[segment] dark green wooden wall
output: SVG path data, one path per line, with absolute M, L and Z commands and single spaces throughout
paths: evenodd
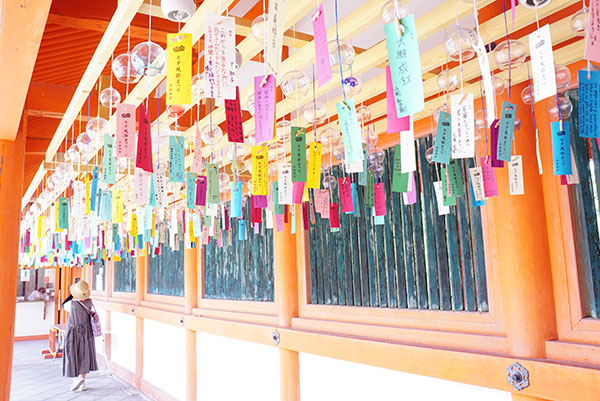
M 136 292 L 136 258 L 127 254 L 121 258 L 121 261 L 116 261 L 114 264 L 114 291 L 119 292 Z
M 480 209 L 470 203 L 470 191 L 457 199 L 457 206 L 451 208 L 451 214 L 439 216 L 432 182 L 437 180 L 436 167 L 425 162 L 425 152 L 432 143 L 428 137 L 417 141 L 418 174 L 415 178 L 419 188 L 416 205 L 403 206 L 401 194 L 391 192 L 394 149 L 387 149 L 384 163 L 385 171 L 382 180 L 386 190 L 387 212 L 384 225 L 373 225 L 372 208 L 364 209 L 364 187 L 357 185 L 361 217 L 340 213 L 340 232 L 331 232 L 329 220 L 316 217 L 316 225 L 310 225 L 311 301 L 315 304 L 325 304 L 399 308 L 480 311 L 489 311 Z M 466 168 L 473 166 L 471 161 L 461 162 L 463 186 L 467 189 Z M 340 202 L 337 188 L 333 193 L 333 201 Z M 333 175 L 341 177 L 340 167 L 334 167 Z M 359 182 L 355 175 L 352 182 Z
M 148 293 L 152 294 L 184 297 L 184 242 L 179 240 L 179 246 L 178 250 L 174 250 L 166 243 L 161 245 L 161 251 L 159 255 L 155 255 L 152 250 L 148 259 Z
M 273 248 L 273 229 L 264 229 L 264 224 L 261 224 L 261 232 L 255 235 L 250 223 L 250 199 L 246 199 L 244 211 L 244 218 L 246 222 L 245 235 L 246 240 L 242 241 L 238 240 L 239 230 L 237 219 L 231 219 L 231 243 L 225 246 L 225 240 L 222 247 L 217 247 L 217 239 L 213 238 L 208 246 L 204 246 L 204 293 L 206 298 L 235 300 L 274 301 Z
M 570 90 L 567 94 L 573 104 L 573 111 L 570 118 L 571 136 L 571 144 L 579 178 L 581 184 L 569 186 L 577 253 L 580 281 L 584 311 L 587 316 L 600 318 L 600 205 L 599 201 L 600 181 L 600 153 L 595 139 L 590 140 L 579 137 L 578 109 L 578 101 L 577 90 Z

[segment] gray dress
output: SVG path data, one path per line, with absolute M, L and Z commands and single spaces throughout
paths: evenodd
M 90 313 L 85 308 L 91 309 L 93 305 L 91 299 L 82 301 L 85 307 L 78 302 L 74 298 L 71 302 L 71 311 L 69 315 L 65 337 L 63 355 L 63 376 L 74 377 L 93 371 L 98 370 L 98 366 L 96 358 L 95 342 L 90 321 Z

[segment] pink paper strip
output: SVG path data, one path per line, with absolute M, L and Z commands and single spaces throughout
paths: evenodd
M 140 105 L 137 149 L 136 158 L 136 167 L 140 168 L 148 172 L 153 172 L 152 159 L 152 148 L 150 127 L 148 111 L 144 105 Z
M 330 227 L 333 228 L 339 228 L 339 221 L 338 206 L 336 202 L 334 202 L 329 205 L 330 223 Z
M 203 226 L 202 231 L 202 244 L 204 245 L 208 245 L 209 243 L 209 230 L 208 226 Z
M 410 130 L 410 116 L 399 118 L 397 116 L 395 100 L 392 82 L 390 69 L 389 64 L 386 68 L 386 93 L 387 115 L 387 133 L 397 133 Z
M 323 9 L 323 4 L 321 3 L 313 15 L 312 21 L 313 25 L 314 42 L 315 46 L 317 78 L 319 83 L 319 87 L 321 87 L 331 79 L 331 68 L 329 56 L 328 41 L 327 41 L 325 21 Z
M 329 203 L 330 197 L 329 193 L 327 190 L 323 190 L 321 198 L 322 198 L 321 214 L 321 218 L 328 219 L 330 218 L 330 207 Z
M 253 204 L 255 208 L 267 208 L 268 201 L 267 196 L 268 195 L 252 195 L 253 199 Z
M 254 234 L 259 234 L 260 232 L 260 223 L 254 223 Z
M 589 15 L 587 32 L 586 45 L 584 56 L 585 60 L 590 60 L 594 62 L 600 62 L 600 0 L 590 0 L 589 5 Z
M 276 220 L 277 231 L 279 232 L 283 231 L 283 215 L 277 215 L 275 216 Z
M 293 182 L 293 187 L 292 200 L 294 204 L 301 204 L 302 202 L 303 195 L 304 191 L 305 182 Z
M 482 175 L 484 188 L 484 195 L 487 197 L 493 197 L 498 196 L 498 189 L 496 179 L 495 171 L 491 164 L 491 160 L 489 157 L 486 164 L 486 156 L 481 156 L 480 160 L 481 160 Z
M 222 231 L 220 228 L 219 233 L 219 235 L 217 241 L 217 247 L 222 247 Z
M 275 116 L 275 77 L 271 74 L 267 76 L 266 82 L 261 86 L 263 82 L 263 76 L 258 76 L 254 78 L 255 110 L 255 143 L 260 143 L 272 140 L 274 136 L 274 128 L 275 124 L 274 120 Z
M 352 196 L 352 192 L 350 180 L 346 177 L 339 178 L 339 182 L 340 200 L 342 213 L 349 213 L 354 211 L 354 208 Z
M 561 175 L 560 177 L 560 181 L 561 185 L 568 185 L 567 176 L 565 175 Z
M 116 113 L 117 119 L 116 141 L 115 145 L 116 149 L 116 156 L 121 157 L 134 158 L 136 155 L 135 149 L 136 109 L 135 105 L 129 104 L 121 103 L 117 105 Z
M 385 190 L 383 182 L 375 184 L 374 196 L 374 200 L 375 216 L 383 216 L 387 213 L 386 206 Z
M 305 201 L 302 205 L 302 212 L 303 228 L 306 232 L 309 228 L 309 224 L 308 209 L 308 203 L 306 202 Z
M 322 207 L 321 190 L 319 189 L 315 189 L 313 192 L 314 202 L 314 206 L 315 212 L 321 214 L 322 212 L 321 205 Z
M 203 142 L 201 136 L 200 130 L 198 124 L 196 124 L 195 129 L 194 151 L 193 155 L 192 172 L 193 172 L 199 175 L 202 173 L 202 152 Z
M 599 150 L 600 150 L 600 138 L 596 138 L 597 145 Z

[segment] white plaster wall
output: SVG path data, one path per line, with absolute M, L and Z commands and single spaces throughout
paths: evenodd
M 44 318 L 44 302 L 38 301 L 16 302 L 15 323 L 14 337 L 40 335 L 48 335 L 50 326 L 54 321 L 54 301 L 47 301 L 45 319 Z
M 255 401 L 279 401 L 279 352 L 277 348 L 269 346 L 202 333 L 197 333 L 197 392 L 199 401 L 230 401 L 234 400 Z
M 301 353 L 299 357 L 300 363 L 300 384 L 302 401 L 342 400 L 347 401 L 362 401 L 367 400 L 390 401 L 402 401 L 406 400 L 417 401 L 511 401 L 510 393 L 438 379 L 421 376 L 329 358 L 305 353 Z M 433 361 L 423 363 L 436 363 Z
M 134 316 L 116 312 L 111 312 L 111 357 L 114 362 L 120 366 L 132 372 L 135 372 L 135 355 L 136 347 L 135 343 L 136 335 L 136 319 Z
M 144 319 L 144 338 L 143 375 L 145 380 L 180 400 L 185 400 L 186 386 L 185 333 L 185 329 L 147 319 Z

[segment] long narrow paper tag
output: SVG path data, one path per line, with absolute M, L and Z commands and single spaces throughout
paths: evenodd
M 461 196 L 465 194 L 464 189 L 462 178 L 462 172 L 461 161 L 454 159 L 447 165 L 447 171 L 451 190 L 454 197 Z
M 415 144 L 414 133 L 411 131 L 404 131 L 400 133 L 401 160 L 401 173 L 408 173 L 417 170 L 416 159 Z
M 556 95 L 557 91 L 555 69 L 552 48 L 552 43 L 549 23 L 529 35 L 529 44 L 533 83 L 534 97 L 535 103 L 546 98 Z
M 578 79 L 579 85 L 578 89 L 579 99 L 578 111 L 579 125 L 579 137 L 600 138 L 600 71 L 594 71 L 580 70 L 578 73 Z
M 522 162 L 522 157 L 519 155 L 514 155 L 508 164 L 509 184 L 510 195 L 524 195 L 523 171 Z
M 485 197 L 493 197 L 498 196 L 498 190 L 496 178 L 495 171 L 491 164 L 491 159 L 488 159 L 486 164 L 487 156 L 481 156 L 481 165 L 484 193 Z
M 268 146 L 252 146 L 252 195 L 268 195 L 268 184 L 269 180 L 268 163 Z
M 481 73 L 481 77 L 483 84 L 486 102 L 487 126 L 489 126 L 495 119 L 496 104 L 495 101 L 496 96 L 494 87 L 492 81 L 488 56 L 482 37 L 478 37 L 478 42 L 474 48 L 476 52 Z
M 561 122 L 551 122 L 552 138 L 553 161 L 554 167 L 554 175 L 568 175 L 572 174 L 572 169 L 570 153 L 571 153 L 569 123 L 568 121 Z
M 231 218 L 242 218 L 242 182 L 231 182 Z
M 157 163 L 156 171 L 153 175 L 155 192 L 156 194 L 156 201 L 157 207 L 161 208 L 166 206 L 167 200 L 166 175 L 165 177 L 165 164 L 161 163 Z
M 166 48 L 167 58 L 167 82 L 166 105 L 187 105 L 192 103 L 191 96 L 192 55 L 192 33 L 175 33 L 167 34 L 167 44 Z
M 451 158 L 470 158 L 474 157 L 475 149 L 474 126 L 474 106 L 472 93 L 451 95 L 451 108 L 452 116 L 451 120 L 452 132 L 452 145 Z
M 396 104 L 397 117 L 402 117 L 417 113 L 424 109 L 424 96 L 420 55 L 414 17 L 412 14 L 400 20 L 389 23 L 384 26 L 385 35 Z
M 186 205 L 188 209 L 195 209 L 196 204 L 196 198 L 195 200 L 196 193 L 195 178 L 195 174 L 191 172 L 187 172 L 186 177 Z
M 323 5 L 321 2 L 313 15 L 312 20 L 315 51 L 315 60 L 317 76 L 320 88 L 321 87 L 326 84 L 331 78 L 331 69 L 326 31 L 325 18 L 323 10 Z
M 292 173 L 292 182 L 306 182 L 307 178 L 306 151 L 306 136 L 305 129 L 300 127 L 291 127 L 291 151 Z
M 409 177 L 409 173 L 402 173 L 401 168 L 401 162 L 402 158 L 401 149 L 401 145 L 396 145 L 394 151 L 394 160 L 392 176 L 392 192 L 400 193 L 401 192 L 408 192 Z
M 360 129 L 355 108 L 355 104 L 353 99 L 349 99 L 336 104 L 338 116 L 343 138 L 343 142 L 345 150 L 345 160 L 347 164 L 353 165 L 356 163 L 363 161 L 363 156 Z M 358 171 L 348 171 L 349 172 L 360 172 Z
M 321 175 L 322 155 L 322 145 L 319 141 L 318 143 L 312 142 L 309 145 L 309 156 L 307 172 L 307 188 L 312 188 L 316 189 L 320 188 Z
M 148 172 L 153 172 L 152 159 L 152 148 L 150 127 L 148 111 L 143 104 L 139 106 L 139 122 L 138 137 L 136 159 L 136 167 L 141 168 Z
M 201 174 L 203 166 L 202 151 L 202 146 L 203 142 L 201 138 L 201 134 L 197 122 L 195 125 L 195 135 L 194 142 L 193 159 L 191 171 L 197 174 Z
M 135 140 L 136 118 L 136 109 L 135 105 L 122 103 L 118 103 L 116 110 L 116 156 L 121 157 L 126 157 L 132 159 L 136 157 L 135 145 L 134 138 Z
M 284 164 L 279 167 L 278 178 L 278 196 L 279 204 L 284 205 L 291 205 L 293 192 L 291 176 L 291 169 L 288 164 Z
M 383 216 L 387 213 L 386 202 L 385 191 L 384 184 L 381 182 L 374 185 L 374 207 L 376 216 Z
M 348 177 L 339 177 L 339 193 L 340 197 L 341 209 L 342 213 L 350 213 L 354 211 L 353 201 L 352 196 L 352 190 L 350 181 Z
M 205 61 L 205 96 L 209 98 L 222 99 L 235 99 L 236 93 L 235 84 L 236 80 L 237 68 L 235 57 L 235 48 L 236 44 L 235 33 L 235 18 L 212 14 L 206 14 L 204 49 Z
M 185 141 L 183 136 L 169 136 L 169 182 L 176 182 L 180 183 L 185 181 L 185 164 L 184 143 Z
M 274 138 L 275 118 L 275 75 L 269 74 L 265 80 L 264 76 L 258 76 L 254 78 L 255 120 L 255 143 L 260 143 L 272 140 Z
M 438 163 L 447 164 L 450 162 L 451 151 L 452 147 L 452 126 L 451 115 L 443 111 L 440 111 L 438 119 L 438 123 L 436 132 L 434 148 L 432 158 L 433 161 Z
M 442 216 L 443 215 L 447 215 L 450 211 L 449 207 L 444 205 L 444 198 L 442 190 L 442 182 L 440 181 L 435 181 L 433 184 L 437 202 L 438 210 L 438 215 Z
M 332 202 L 329 206 L 330 226 L 330 228 L 338 228 L 340 227 L 339 220 L 339 215 L 338 206 L 336 202 Z
M 469 169 L 469 173 L 471 178 L 471 184 L 473 192 L 474 197 L 476 201 L 483 201 L 485 198 L 482 171 L 481 167 L 473 167 Z
M 441 177 L 442 187 L 443 201 L 445 206 L 456 206 L 456 196 L 452 193 L 450 183 L 448 176 L 447 167 L 442 167 L 440 173 Z
M 207 164 L 207 198 L 206 200 L 207 204 L 218 204 L 220 201 L 220 197 L 219 180 L 218 169 L 215 164 Z
M 508 162 L 511 162 L 511 149 L 513 141 L 514 129 L 514 124 L 516 116 L 516 105 L 505 101 L 502 105 L 501 118 L 498 132 L 497 153 L 497 159 Z
M 196 188 L 196 205 L 199 206 L 205 206 L 206 204 L 207 186 L 207 177 L 205 176 L 199 176 L 197 177 Z
M 364 206 L 367 207 L 374 207 L 374 192 L 375 180 L 373 172 L 369 170 L 367 174 L 367 182 L 366 191 L 364 197 Z
M 134 175 L 134 203 L 137 205 L 145 205 L 147 202 L 149 194 L 149 177 L 147 173 L 142 169 L 136 168 Z
M 589 5 L 589 16 L 587 20 L 587 28 L 586 45 L 584 55 L 585 59 L 600 63 L 600 0 L 590 0 Z
M 266 37 L 266 52 L 265 61 L 270 70 L 278 76 L 282 53 L 283 38 L 285 29 L 284 23 L 285 19 L 286 0 L 270 0 L 268 7 L 267 29 L 265 33 Z
M 58 203 L 59 207 L 58 212 L 58 229 L 68 229 L 69 221 L 69 199 L 65 197 L 60 197 Z
M 234 100 L 225 99 L 225 105 L 226 117 L 227 135 L 228 141 L 234 143 L 243 143 L 244 141 L 243 135 L 242 120 L 240 101 L 239 92 L 239 87 L 236 87 L 236 95 Z
M 504 167 L 504 163 L 502 160 L 498 160 L 497 157 L 498 140 L 499 132 L 499 124 L 500 126 L 499 120 L 495 120 L 491 126 L 490 133 L 491 150 L 490 154 L 491 162 L 492 167 L 499 168 Z
M 410 129 L 410 116 L 406 116 L 399 118 L 397 116 L 396 105 L 393 86 L 389 64 L 386 68 L 386 95 L 387 117 L 387 133 L 399 133 Z
M 298 182 L 293 182 L 292 198 L 292 202 L 295 204 L 301 204 L 303 200 L 303 195 L 304 193 L 305 183 L 300 181 Z
M 116 179 L 116 162 L 113 151 L 114 147 L 113 144 L 113 140 L 112 135 L 104 134 L 104 152 L 102 166 L 102 182 L 109 184 L 114 184 Z

